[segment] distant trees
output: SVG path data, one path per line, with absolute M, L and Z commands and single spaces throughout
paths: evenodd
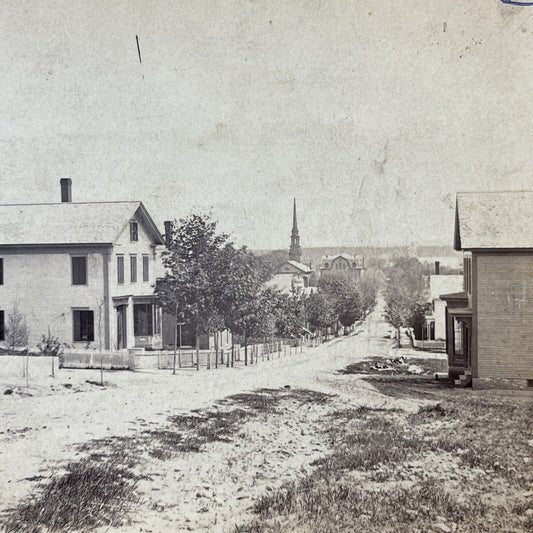
M 376 268 L 369 268 L 364 271 L 364 276 L 359 279 L 357 283 L 357 288 L 360 296 L 363 313 L 367 313 L 373 309 L 376 303 L 378 293 L 384 281 L 384 276 L 382 271 Z
M 332 328 L 337 335 L 340 326 L 349 327 L 362 317 L 363 311 L 360 294 L 354 281 L 342 275 L 330 275 L 324 278 L 321 278 L 318 282 L 317 292 L 310 295 L 306 300 L 307 319 L 311 327 L 327 333 L 328 328 Z
M 387 269 L 386 274 L 387 278 L 384 293 L 388 321 L 396 328 L 398 344 L 400 346 L 400 327 L 410 328 L 411 334 L 411 341 L 414 345 L 413 333 L 418 333 L 424 321 L 428 287 L 423 265 L 416 258 L 402 257 L 396 259 L 391 267 Z

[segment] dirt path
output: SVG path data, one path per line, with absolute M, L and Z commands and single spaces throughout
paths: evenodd
M 38 397 L 3 397 L 0 406 L 0 475 L 1 511 L 13 506 L 34 489 L 38 476 L 47 477 L 67 462 L 80 456 L 79 446 L 97 438 L 135 436 L 148 429 L 166 428 L 170 416 L 212 406 L 215 401 L 236 393 L 264 388 L 280 389 L 286 386 L 337 394 L 335 401 L 327 406 L 308 406 L 287 401 L 276 415 L 267 415 L 248 421 L 235 441 L 210 443 L 201 453 L 189 453 L 164 461 L 145 456 L 139 468 L 149 477 L 139 485 L 144 503 L 131 526 L 124 524 L 124 530 L 169 531 L 225 531 L 234 519 L 242 522 L 252 497 L 304 471 L 315 457 L 324 453 L 324 444 L 316 435 L 316 422 L 325 409 L 337 409 L 344 406 L 369 405 L 375 407 L 388 407 L 393 400 L 381 394 L 366 382 L 337 374 L 337 370 L 369 356 L 391 354 L 391 341 L 384 338 L 387 331 L 379 306 L 355 334 L 291 357 L 281 357 L 252 367 L 181 373 L 174 377 L 169 372 L 107 373 L 108 386 L 104 389 L 74 394 L 66 390 L 53 395 Z M 394 400 L 394 404 L 408 410 L 416 410 L 419 404 L 410 400 Z

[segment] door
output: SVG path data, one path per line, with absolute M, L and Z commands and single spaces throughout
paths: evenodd
M 127 305 L 118 305 L 117 308 L 117 341 L 118 349 L 123 349 L 127 348 L 127 318 L 126 320 Z

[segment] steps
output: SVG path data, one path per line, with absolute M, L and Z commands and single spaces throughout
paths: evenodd
M 472 374 L 471 370 L 465 370 L 463 374 L 462 374 L 458 377 L 459 378 L 454 380 L 455 386 L 463 388 L 468 387 L 472 385 Z

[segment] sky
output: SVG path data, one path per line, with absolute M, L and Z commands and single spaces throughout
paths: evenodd
M 73 201 L 142 200 L 157 224 L 195 212 L 210 213 L 237 242 L 255 249 L 286 248 L 290 242 L 292 199 L 296 197 L 302 246 L 366 246 L 452 243 L 455 196 L 457 191 L 533 189 L 533 7 L 514 7 L 497 0 L 170 0 L 91 0 L 2 0 L 0 14 L 0 203 L 59 202 L 59 178 L 73 179 Z M 138 56 L 136 35 L 139 39 L 142 63 Z

